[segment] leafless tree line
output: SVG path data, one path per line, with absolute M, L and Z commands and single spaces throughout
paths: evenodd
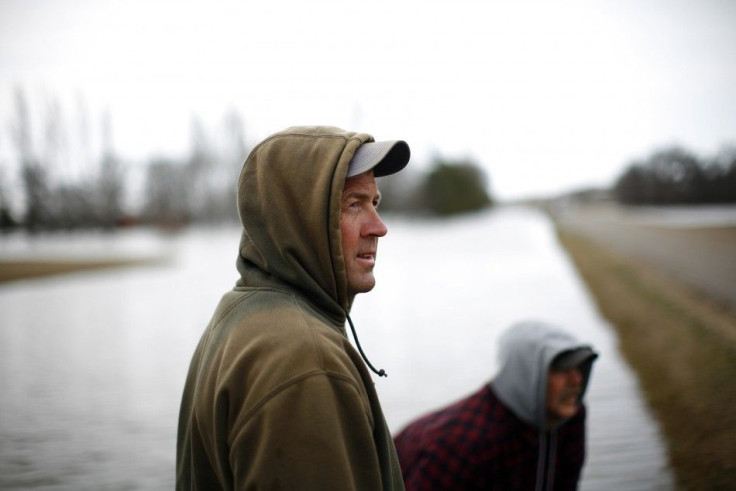
M 112 122 L 109 114 L 104 114 L 101 120 L 100 151 L 96 151 L 84 104 L 79 104 L 78 130 L 75 135 L 57 100 L 50 99 L 42 115 L 32 114 L 25 93 L 19 89 L 15 93 L 15 106 L 10 130 L 17 166 L 15 180 L 0 166 L 0 230 L 22 228 L 31 232 L 52 230 L 103 229 L 111 230 L 124 226 L 147 224 L 169 229 L 176 229 L 193 224 L 237 222 L 236 192 L 239 170 L 249 150 L 245 137 L 244 121 L 236 110 L 227 114 L 215 138 L 197 117 L 192 121 L 189 152 L 185 158 L 156 157 L 140 164 L 126 161 L 115 151 L 112 135 Z M 409 170 L 380 183 L 384 199 L 383 210 L 416 215 L 448 215 L 473 211 L 487 206 L 492 202 L 487 187 L 487 178 L 478 164 L 465 159 L 455 160 L 437 156 L 428 172 Z M 74 153 L 70 149 L 74 135 L 80 144 Z M 135 206 L 129 204 L 131 194 L 138 198 Z
M 215 143 L 198 117 L 192 121 L 190 152 L 186 158 L 155 157 L 143 164 L 143 184 L 138 191 L 130 189 L 132 163 L 124 160 L 114 149 L 111 118 L 108 112 L 101 117 L 99 144 L 95 144 L 83 102 L 79 102 L 79 123 L 76 136 L 57 99 L 50 98 L 41 117 L 34 121 L 26 95 L 20 88 L 14 93 L 14 113 L 8 131 L 14 152 L 15 165 L 0 160 L 0 229 L 23 228 L 31 232 L 50 230 L 95 229 L 110 229 L 133 224 L 149 224 L 172 228 L 194 223 L 237 221 L 235 198 L 238 170 L 248 150 L 244 136 L 244 122 L 235 110 L 224 117 L 224 145 Z M 135 192 L 143 192 L 136 206 L 130 206 L 126 197 Z M 77 136 L 75 150 L 71 150 L 73 137 Z M 99 153 L 91 150 L 99 145 Z
M 736 145 L 723 146 L 713 157 L 700 158 L 683 147 L 671 147 L 656 151 L 647 157 L 630 164 L 613 186 L 614 195 L 618 201 L 627 204 L 650 205 L 722 203 L 736 203 Z

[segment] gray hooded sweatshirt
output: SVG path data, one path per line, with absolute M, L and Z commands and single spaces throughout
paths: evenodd
M 565 421 L 559 421 L 552 427 L 547 426 L 546 396 L 548 375 L 552 361 L 563 352 L 585 348 L 592 350 L 591 346 L 581 342 L 570 334 L 555 326 L 539 321 L 526 321 L 514 325 L 503 334 L 499 341 L 499 354 L 500 370 L 490 383 L 491 388 L 504 405 L 520 419 L 532 427 L 539 430 L 539 454 L 537 470 L 537 489 L 542 489 L 545 482 L 550 484 L 555 481 L 553 476 L 543 474 L 554 468 L 556 431 Z M 597 355 L 595 354 L 588 362 L 580 366 L 583 379 L 580 397 L 581 403 L 588 385 L 592 363 Z

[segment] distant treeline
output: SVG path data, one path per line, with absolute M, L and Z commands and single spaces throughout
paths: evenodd
M 480 165 L 469 159 L 450 159 L 435 155 L 431 161 L 429 169 L 425 171 L 418 171 L 411 165 L 401 172 L 384 179 L 379 177 L 378 183 L 382 194 L 381 210 L 400 214 L 436 217 L 446 217 L 481 210 L 493 204 L 493 200 L 489 190 L 489 179 Z
M 710 204 L 719 203 L 736 203 L 736 146 L 726 146 L 712 157 L 701 159 L 686 149 L 679 147 L 672 147 L 654 152 L 645 159 L 632 162 L 617 180 L 613 188 L 613 193 L 616 199 L 623 204 L 638 205 Z
M 243 119 L 235 110 L 228 113 L 217 131 L 207 130 L 197 117 L 191 123 L 190 151 L 184 158 L 155 157 L 142 164 L 127 162 L 117 153 L 112 143 L 112 122 L 108 113 L 102 116 L 98 151 L 93 151 L 93 136 L 83 104 L 78 104 L 76 120 L 86 124 L 71 124 L 58 101 L 50 98 L 41 114 L 32 114 L 24 92 L 18 89 L 15 94 L 15 112 L 10 128 L 15 157 L 14 166 L 0 160 L 0 230 L 25 229 L 31 232 L 54 230 L 113 229 L 124 226 L 149 225 L 172 229 L 194 224 L 237 222 L 236 195 L 239 170 L 250 148 L 245 139 Z M 486 177 L 478 164 L 468 159 L 455 160 L 435 157 L 428 172 L 406 171 L 379 181 L 384 198 L 381 209 L 393 212 L 444 216 L 477 210 L 492 204 Z
M 190 152 L 185 158 L 153 158 L 144 164 L 127 161 L 116 152 L 112 139 L 112 122 L 109 114 L 103 114 L 99 127 L 91 125 L 83 102 L 78 104 L 76 118 L 69 118 L 59 101 L 53 98 L 46 100 L 42 111 L 33 112 L 23 91 L 18 89 L 15 94 L 15 109 L 10 128 L 10 140 L 14 146 L 15 162 L 0 161 L 0 230 L 22 228 L 32 232 L 52 230 L 107 229 L 145 224 L 174 228 L 192 223 L 232 221 L 238 219 L 235 207 L 235 184 L 243 156 L 248 151 L 244 142 L 242 119 L 234 111 L 224 118 L 224 129 L 218 132 L 217 145 L 197 117 L 191 123 Z

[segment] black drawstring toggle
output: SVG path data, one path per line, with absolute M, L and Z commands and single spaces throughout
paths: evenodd
M 383 369 L 377 370 L 370 362 L 367 358 L 363 351 L 358 339 L 355 328 L 349 315 L 346 315 L 349 324 L 355 341 L 358 349 L 363 359 L 369 368 L 375 373 L 379 376 L 387 377 L 387 373 Z

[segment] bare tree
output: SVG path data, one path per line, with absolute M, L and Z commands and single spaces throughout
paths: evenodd
M 736 142 L 722 146 L 718 152 L 711 158 L 707 162 L 705 170 L 708 183 L 707 194 L 707 201 L 717 203 L 732 203 L 736 202 Z
M 77 158 L 85 169 L 86 169 L 93 160 L 92 143 L 93 139 L 91 135 L 92 133 L 89 120 L 89 113 L 86 101 L 82 94 L 78 92 L 76 99 L 78 126 L 76 138 L 78 147 Z M 103 127 L 105 123 L 103 119 Z
M 186 184 L 188 188 L 190 216 L 196 221 L 204 221 L 207 217 L 208 197 L 211 191 L 210 181 L 214 159 L 214 153 L 202 121 L 196 116 L 191 122 L 191 147 L 189 159 L 186 168 Z
M 237 183 L 241 167 L 250 150 L 246 142 L 245 126 L 243 118 L 237 110 L 233 109 L 225 115 L 225 130 L 226 138 L 224 156 L 224 164 L 222 168 L 222 174 L 219 184 L 221 191 L 218 203 L 218 215 L 222 220 L 236 222 L 238 221 L 237 208 Z
M 736 157 L 736 151 L 725 146 L 711 161 L 703 161 L 687 150 L 680 147 L 670 147 L 653 153 L 645 160 L 632 162 L 614 184 L 614 194 L 619 201 L 626 204 L 648 204 L 653 205 L 714 203 L 719 202 L 736 202 Z
M 45 167 L 38 159 L 33 151 L 32 134 L 32 129 L 28 105 L 25 95 L 21 89 L 17 88 L 15 92 L 15 123 L 11 126 L 11 131 L 20 163 L 22 181 L 25 194 L 25 212 L 23 221 L 26 228 L 33 232 L 43 228 L 49 220 L 49 192 L 47 180 L 48 176 Z
M 144 214 L 148 222 L 166 228 L 176 229 L 188 224 L 191 220 L 189 200 L 188 171 L 187 166 L 180 162 L 164 159 L 158 159 L 149 163 L 146 179 L 146 202 L 144 208 Z
M 102 153 L 98 178 L 96 187 L 100 211 L 101 225 L 105 228 L 114 228 L 122 215 L 122 205 L 125 175 L 123 166 L 114 149 L 111 117 L 109 112 L 105 111 L 102 120 Z
M 7 178 L 4 166 L 0 165 L 0 232 L 7 231 L 16 228 L 18 224 L 12 213 L 8 193 Z
M 79 155 L 71 156 L 68 128 L 60 102 L 54 97 L 49 97 L 46 104 L 47 108 L 44 123 L 43 158 L 49 182 L 49 195 L 51 208 L 47 228 L 74 229 L 96 227 L 100 225 L 100 215 L 95 198 L 94 187 Z

